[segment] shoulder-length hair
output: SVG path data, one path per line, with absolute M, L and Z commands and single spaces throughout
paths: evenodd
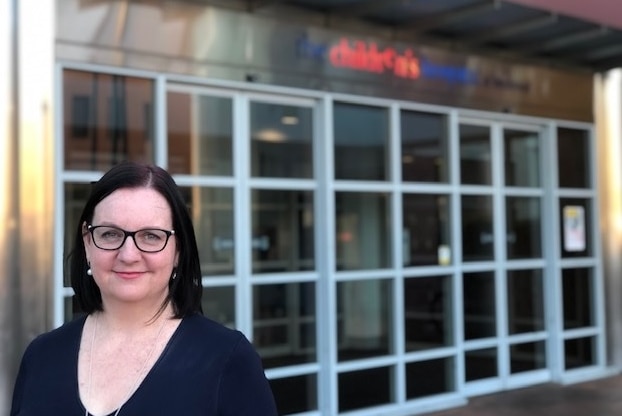
M 88 265 L 84 243 L 84 225 L 92 222 L 95 208 L 102 200 L 118 189 L 137 188 L 151 188 L 161 194 L 167 201 L 171 209 L 173 226 L 179 256 L 175 279 L 169 279 L 169 293 L 161 310 L 171 301 L 176 319 L 194 313 L 201 313 L 202 276 L 195 234 L 188 208 L 178 187 L 168 172 L 158 166 L 131 162 L 123 162 L 111 168 L 100 180 L 94 183 L 89 197 L 84 207 L 75 232 L 74 248 L 70 256 L 70 279 L 78 305 L 83 312 L 88 314 L 103 310 L 101 293 L 93 278 L 87 275 Z

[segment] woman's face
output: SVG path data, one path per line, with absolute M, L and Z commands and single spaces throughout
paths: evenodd
M 168 285 L 174 268 L 178 262 L 178 254 L 175 237 L 171 236 L 163 250 L 155 253 L 147 253 L 139 250 L 132 238 L 128 237 L 119 249 L 109 251 L 100 249 L 93 244 L 91 233 L 86 233 L 84 239 L 87 261 L 89 262 L 93 277 L 101 292 L 104 306 L 115 302 L 152 304 L 159 306 L 168 294 Z M 155 229 L 172 230 L 172 213 L 166 199 L 156 191 L 150 188 L 118 189 L 102 200 L 95 208 L 92 222 L 92 226 L 113 226 L 126 231 L 135 231 L 143 229 Z

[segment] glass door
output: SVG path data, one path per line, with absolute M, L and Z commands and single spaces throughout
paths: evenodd
M 239 279 L 247 281 L 250 320 L 253 343 L 261 356 L 270 379 L 280 413 L 289 414 L 318 410 L 318 379 L 319 367 L 316 307 L 318 284 L 318 252 L 316 248 L 316 200 L 317 186 L 315 162 L 316 137 L 314 115 L 316 102 L 310 99 L 272 95 L 250 94 L 242 97 L 244 117 L 249 123 L 241 123 L 239 140 L 241 176 L 239 186 L 241 204 L 239 233 L 247 261 L 241 262 Z
M 516 384 L 532 384 L 550 379 L 547 360 L 547 329 L 545 325 L 545 296 L 546 254 L 543 248 L 544 232 L 545 194 L 542 176 L 542 152 L 543 134 L 538 128 L 524 125 L 513 125 L 477 120 L 462 120 L 459 125 L 460 184 L 461 260 L 462 305 L 464 354 L 464 381 L 467 394 L 480 394 L 504 389 Z

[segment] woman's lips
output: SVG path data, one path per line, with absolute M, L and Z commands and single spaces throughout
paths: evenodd
M 121 278 L 130 280 L 131 279 L 135 279 L 141 276 L 142 276 L 143 273 L 141 272 L 125 272 L 117 271 L 116 274 Z

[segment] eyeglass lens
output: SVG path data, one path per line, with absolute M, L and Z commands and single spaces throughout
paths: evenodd
M 139 250 L 147 252 L 156 252 L 164 249 L 172 232 L 159 229 L 144 229 L 133 232 L 129 232 L 116 227 L 102 226 L 94 226 L 90 228 L 93 238 L 94 244 L 98 247 L 105 250 L 115 250 L 120 248 L 124 243 L 127 237 L 131 236 Z

